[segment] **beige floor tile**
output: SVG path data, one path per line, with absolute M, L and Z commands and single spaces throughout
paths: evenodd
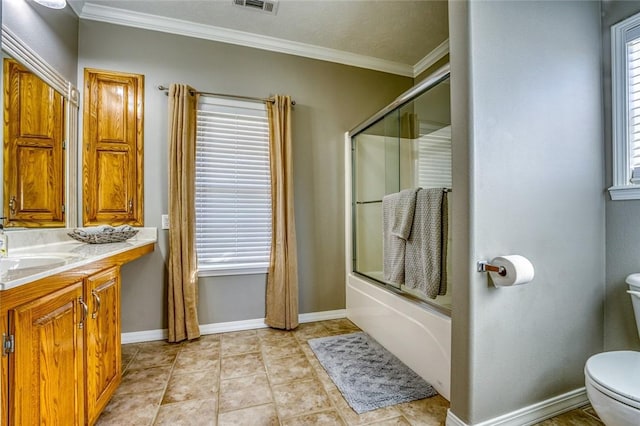
M 262 347 L 262 351 L 265 360 L 275 359 L 295 355 L 304 356 L 304 352 L 302 350 L 300 346 L 296 341 L 296 345 L 286 346 L 282 346 L 278 347 L 274 346 L 265 346 L 263 341 Z
M 134 358 L 137 352 L 137 348 L 135 351 L 130 350 L 124 351 L 123 349 L 121 356 L 121 360 L 122 370 L 124 371 L 127 369 L 131 362 Z
M 151 392 L 144 392 L 133 394 L 114 395 L 106 407 L 97 421 L 95 426 L 107 426 L 120 425 L 135 426 L 142 425 L 146 426 L 151 424 L 156 415 L 162 395 L 162 390 Z
M 301 353 L 301 349 L 298 341 L 290 333 L 288 336 L 275 338 L 269 337 L 260 340 L 261 342 L 261 349 L 266 358 L 274 358 L 292 355 L 297 353 Z
M 189 351 L 196 351 L 213 349 L 214 350 L 219 351 L 220 347 L 220 335 L 216 334 L 212 335 L 204 335 L 197 339 L 185 342 L 182 344 L 181 349 L 182 352 Z
M 384 420 L 378 422 L 368 423 L 368 425 L 383 426 L 411 426 L 411 424 L 406 418 L 402 416 L 398 416 L 390 419 Z
M 224 356 L 231 356 L 245 353 L 258 352 L 260 349 L 259 339 L 255 333 L 251 335 L 242 334 L 238 335 L 233 335 L 223 334 L 221 338 L 221 350 Z
M 295 417 L 321 411 L 325 411 L 332 408 L 331 402 L 327 394 L 318 380 L 314 379 L 271 386 L 279 415 L 283 419 L 291 417 Z
M 302 351 L 308 359 L 313 368 L 317 370 L 325 371 L 315 354 L 307 343 L 304 343 L 300 345 Z
M 122 345 L 123 367 L 127 366 L 122 383 L 98 420 L 97 425 L 151 425 L 155 418 L 155 424 L 186 425 L 216 425 L 216 414 L 219 425 L 275 426 L 318 425 L 400 425 L 427 426 L 444 425 L 449 402 L 440 396 L 384 408 L 359 415 L 350 408 L 307 344 L 308 339 L 360 331 L 357 326 L 345 319 L 302 324 L 294 331 L 284 331 L 269 328 L 203 336 L 197 340 L 173 344 L 161 341 Z M 603 426 L 590 407 L 582 407 L 541 423 L 542 426 Z
M 121 346 L 121 352 L 122 358 L 133 358 L 138 351 L 139 349 L 139 345 L 137 344 L 125 344 Z
M 584 413 L 590 416 L 599 421 L 601 421 L 597 413 L 596 413 L 594 408 L 590 405 L 589 406 L 583 407 L 582 410 Z
M 410 422 L 412 425 L 421 426 L 434 426 L 443 425 L 449 405 L 448 401 L 440 395 L 436 395 L 436 396 L 397 405 L 399 409 Z
M 323 321 L 322 324 L 330 333 L 335 334 L 345 334 L 362 331 L 355 324 L 346 318 Z
M 155 367 L 144 369 L 130 369 L 125 372 L 122 378 L 122 382 L 116 391 L 117 394 L 132 394 L 142 392 L 164 390 L 171 374 L 171 366 L 165 366 L 163 367 Z
M 270 383 L 274 385 L 300 380 L 316 378 L 315 377 L 314 371 L 307 359 L 303 354 L 269 360 L 266 362 Z
M 162 405 L 159 410 L 154 425 L 173 426 L 216 426 L 217 422 L 217 418 L 216 399 L 203 399 Z
M 331 426 L 342 426 L 346 424 L 335 410 L 305 415 L 297 417 L 286 419 L 282 422 L 282 426 Z
M 220 413 L 218 417 L 218 426 L 277 426 L 279 423 L 274 404 L 268 404 L 222 413 Z
M 277 343 L 287 344 L 285 343 L 293 344 L 298 343 L 292 331 L 286 331 L 269 329 L 268 328 L 269 332 L 263 331 L 262 333 L 258 332 L 257 335 L 260 341 L 264 343 L 265 342 L 273 344 L 279 344 Z
M 174 368 L 175 372 L 182 373 L 205 370 L 218 369 L 220 364 L 219 353 L 217 350 L 206 350 L 202 351 L 192 351 L 180 352 L 177 356 Z
M 145 369 L 153 367 L 167 366 L 171 366 L 175 361 L 179 348 L 171 349 L 163 349 L 153 350 L 146 347 L 142 347 L 136 354 L 128 365 L 127 369 Z
M 223 380 L 220 381 L 219 402 L 219 412 L 224 412 L 273 402 L 272 393 L 265 373 L 259 375 Z
M 231 332 L 227 332 L 220 334 L 221 339 L 224 338 L 240 338 L 244 337 L 257 336 L 258 331 L 262 329 L 251 329 L 249 330 L 244 330 Z
M 338 388 L 330 377 L 318 362 L 319 367 L 314 368 L 316 376 L 321 383 L 324 389 L 328 392 L 336 391 L 339 392 Z M 314 365 L 312 362 L 312 366 Z
M 287 330 L 283 330 L 271 328 L 266 328 L 262 329 L 256 330 L 256 334 L 260 340 L 271 340 L 285 338 L 292 338 L 293 336 L 291 331 Z
M 257 352 L 224 357 L 221 361 L 221 379 L 226 379 L 266 373 L 261 353 Z
M 309 345 L 307 341 L 300 343 L 300 347 L 304 354 L 311 359 L 316 359 L 317 361 L 317 358 L 315 354 Z
M 605 424 L 600 421 L 581 409 L 577 409 L 572 411 L 565 413 L 548 420 L 538 423 L 538 426 L 602 426 Z
M 218 370 L 205 370 L 182 374 L 174 374 L 170 377 L 169 382 L 161 404 L 166 404 L 191 400 L 210 399 L 215 398 L 217 401 L 217 393 L 219 381 L 219 377 Z
M 339 391 L 335 390 L 328 393 L 343 419 L 347 422 L 348 425 L 359 425 L 382 421 L 401 416 L 402 414 L 396 406 L 385 407 L 360 414 L 356 413 L 348 404 Z
M 332 335 L 320 322 L 316 322 L 314 323 L 308 323 L 300 324 L 293 332 L 294 335 L 299 341 L 304 342 L 312 338 L 325 337 Z

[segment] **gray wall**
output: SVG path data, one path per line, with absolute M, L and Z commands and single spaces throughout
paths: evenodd
M 450 20 L 453 100 L 454 190 L 454 264 L 452 352 L 452 412 L 469 424 L 478 423 L 584 386 L 583 365 L 589 356 L 603 349 L 604 243 L 604 213 L 600 41 L 600 4 L 596 2 L 489 2 L 451 3 Z M 520 287 L 494 289 L 485 274 L 474 272 L 476 261 L 511 253 L 526 255 L 537 268 L 534 282 Z M 469 235 L 459 234 L 468 225 Z
M 78 31 L 78 18 L 68 5 L 64 10 L 53 10 L 40 5 L 32 1 L 2 0 L 2 24 L 6 26 L 17 36 L 34 50 L 47 62 L 68 80 L 75 84 L 77 80 Z
M 627 286 L 624 280 L 629 273 L 640 272 L 640 200 L 626 201 L 611 201 L 607 194 L 606 211 L 606 254 L 606 297 L 604 331 L 605 350 L 633 349 L 640 350 L 640 342 L 632 308 L 630 297 L 626 294 Z M 610 26 L 640 11 L 640 2 L 624 1 L 603 2 L 602 35 L 603 56 L 605 141 L 606 163 L 606 188 L 612 186 L 612 173 L 611 108 L 611 65 Z
M 167 139 L 166 135 L 167 97 L 155 87 L 173 82 L 183 82 L 205 91 L 264 97 L 274 93 L 290 94 L 296 102 L 293 124 L 294 152 L 294 183 L 299 265 L 300 313 L 307 313 L 341 309 L 345 307 L 344 232 L 344 133 L 384 106 L 412 85 L 412 79 L 348 66 L 191 38 L 88 21 L 80 21 L 78 75 L 82 76 L 85 67 L 145 74 L 144 166 L 145 170 L 145 226 L 160 226 L 160 215 L 167 212 Z M 123 267 L 122 326 L 124 332 L 165 328 L 166 292 L 164 259 L 167 252 L 167 231 L 160 230 L 156 252 Z M 265 275 L 237 277 L 213 277 L 200 280 L 199 316 L 202 324 L 260 318 L 264 317 Z

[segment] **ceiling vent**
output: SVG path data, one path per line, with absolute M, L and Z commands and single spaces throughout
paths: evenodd
M 275 15 L 277 11 L 278 1 L 276 0 L 232 0 L 233 4 L 237 6 L 249 9 L 260 11 L 271 14 Z

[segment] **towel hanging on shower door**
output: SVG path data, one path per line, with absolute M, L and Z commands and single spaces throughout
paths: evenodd
M 433 300 L 436 296 L 445 294 L 447 285 L 446 268 L 446 260 L 448 233 L 448 201 L 447 192 L 441 188 L 422 189 L 417 193 L 414 217 L 410 235 L 406 242 L 405 253 L 405 286 L 409 289 L 416 290 Z

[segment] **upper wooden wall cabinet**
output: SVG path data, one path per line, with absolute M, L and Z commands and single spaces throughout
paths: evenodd
M 64 128 L 64 114 L 65 108 L 63 96 L 38 77 L 13 59 L 4 59 L 4 185 L 3 214 L 6 218 L 8 226 L 45 227 L 65 227 L 65 219 L 64 196 L 65 192 Z
M 83 226 L 91 226 L 103 224 L 143 226 L 143 119 L 144 75 L 90 69 L 86 68 L 84 74 L 85 87 L 83 125 Z

